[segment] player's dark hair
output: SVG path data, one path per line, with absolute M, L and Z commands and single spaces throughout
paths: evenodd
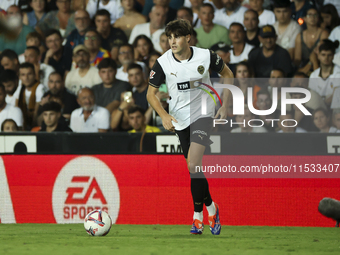
M 97 10 L 96 14 L 94 16 L 94 20 L 95 20 L 97 16 L 106 16 L 110 19 L 108 20 L 111 20 L 111 16 L 110 12 L 109 12 L 105 9 L 99 9 L 101 10 Z
M 25 48 L 29 50 L 30 49 L 34 51 L 35 51 L 38 56 L 40 55 L 40 51 L 38 47 L 34 46 L 27 46 L 29 47 Z
M 46 103 L 42 106 L 41 112 L 48 111 L 53 111 L 58 113 L 62 112 L 61 111 L 62 106 L 58 103 L 54 101 L 50 101 Z
M 322 50 L 327 51 L 331 51 L 334 55 L 336 50 L 339 46 L 339 42 L 338 40 L 334 41 L 334 42 L 328 39 L 324 39 L 323 38 L 322 43 L 319 47 L 319 52 L 324 51 Z
M 127 72 L 132 69 L 138 69 L 142 71 L 143 71 L 142 67 L 140 67 L 142 66 L 136 63 L 132 63 L 130 64 L 129 64 L 127 68 Z
M 16 71 L 10 69 L 6 69 L 2 71 L 0 75 L 0 80 L 1 84 L 2 82 L 17 81 L 18 79 L 18 77 Z
M 138 43 L 138 41 L 142 39 L 146 41 L 149 46 L 149 50 L 148 54 L 149 54 L 154 51 L 154 47 L 152 42 L 150 38 L 145 35 L 142 34 L 142 35 L 137 36 L 134 41 L 133 43 L 133 47 L 136 48 Z
M 4 127 L 7 122 L 11 122 L 14 123 L 15 126 L 18 131 L 19 128 L 16 123 L 13 119 L 5 119 L 2 123 L 1 127 L 1 131 L 4 131 Z
M 246 33 L 244 26 L 240 23 L 236 22 L 235 22 L 231 23 L 231 24 L 229 28 L 229 30 L 230 30 L 232 26 L 239 26 L 244 34 Z
M 145 111 L 145 110 L 139 106 L 138 105 L 134 105 L 136 106 L 132 106 L 130 109 L 129 107 L 128 114 L 131 114 L 136 112 L 140 112 L 144 117 Z
M 263 88 L 259 90 L 256 95 L 257 95 L 257 99 L 259 96 L 260 95 L 267 95 L 270 99 L 271 96 L 268 90 L 266 89 L 268 88 Z
M 187 11 L 188 14 L 192 17 L 193 17 L 193 13 L 192 9 L 184 6 L 183 6 L 177 10 L 177 12 L 181 10 Z
M 215 10 L 213 6 L 209 3 L 203 3 L 199 8 L 199 10 L 204 7 L 210 7 L 212 10 L 214 14 Z
M 34 73 L 35 71 L 34 65 L 28 62 L 26 62 L 21 64 L 20 63 L 19 69 L 31 68 L 33 71 Z
M 49 30 L 45 33 L 45 38 L 46 38 L 52 35 L 57 34 L 60 38 L 61 40 L 62 38 L 60 31 L 56 29 L 51 29 Z
M 103 58 L 105 59 L 101 60 L 97 67 L 99 70 L 105 68 L 110 68 L 110 67 L 115 70 L 117 70 L 117 65 L 115 61 L 113 59 L 109 58 Z
M 17 60 L 19 62 L 18 60 L 18 56 L 16 52 L 10 49 L 5 49 L 0 55 L 0 62 L 4 56 L 5 57 L 6 57 L 11 60 Z
M 128 43 L 123 43 L 125 44 L 120 45 L 118 51 L 119 52 L 122 46 L 123 47 L 129 47 L 133 55 L 134 51 L 134 49 L 133 45 L 132 45 Z
M 192 27 L 189 21 L 181 19 L 182 20 L 174 20 L 170 22 L 166 25 L 165 32 L 167 37 L 171 36 L 172 34 L 176 36 L 181 36 L 192 35 L 193 31 Z
M 252 9 L 249 9 L 245 11 L 245 13 L 249 13 L 250 12 L 254 14 L 256 17 L 258 21 L 259 19 L 259 17 L 258 12 Z

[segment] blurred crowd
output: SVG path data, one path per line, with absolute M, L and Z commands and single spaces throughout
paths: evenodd
M 216 130 L 226 132 L 318 132 L 333 133 L 340 132 L 340 0 L 98 0 L 1 0 L 0 5 L 0 118 L 1 132 L 25 131 L 34 132 L 42 131 L 47 132 L 67 131 L 74 132 L 165 132 L 160 118 L 147 102 L 146 97 L 148 86 L 149 73 L 158 57 L 171 48 L 164 30 L 167 23 L 175 19 L 187 19 L 195 30 L 190 41 L 191 46 L 209 49 L 217 53 L 234 73 L 235 83 L 245 95 L 244 115 L 233 115 L 233 97 L 228 98 L 228 125 L 217 125 Z M 288 105 L 283 116 L 281 107 L 281 90 L 286 87 L 309 89 L 311 97 L 309 101 L 299 105 Z M 156 94 L 167 110 L 169 97 L 165 83 Z M 253 114 L 257 111 L 269 110 L 277 100 L 277 107 L 267 116 Z M 296 92 L 283 95 L 289 99 L 303 99 L 305 94 Z M 220 78 L 217 73 L 211 72 L 211 78 Z M 303 109 L 312 114 L 307 116 Z

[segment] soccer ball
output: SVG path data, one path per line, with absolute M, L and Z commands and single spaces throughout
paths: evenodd
M 89 235 L 96 236 L 104 236 L 108 234 L 110 230 L 112 225 L 112 221 L 110 216 L 109 215 L 109 214 L 104 211 L 100 210 L 94 210 L 87 215 L 84 220 L 84 226 L 86 231 Z

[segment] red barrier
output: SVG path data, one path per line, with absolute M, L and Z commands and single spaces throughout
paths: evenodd
M 121 224 L 191 224 L 193 209 L 190 191 L 190 181 L 184 158 L 177 155 L 102 155 L 88 156 L 66 155 L 13 155 L 0 157 L 0 217 L 2 222 L 33 223 L 72 223 L 81 222 L 87 213 L 97 207 L 109 212 L 115 222 Z M 318 179 L 309 177 L 296 179 L 288 178 L 280 179 L 276 178 L 240 178 L 208 179 L 213 199 L 220 205 L 222 225 L 308 226 L 333 226 L 334 222 L 321 215 L 317 209 L 319 201 L 324 197 L 340 198 L 339 178 Z M 298 156 L 261 156 L 261 163 L 266 164 L 280 160 L 290 161 L 300 164 L 317 161 L 321 164 L 327 164 L 335 160 L 335 156 Z M 239 166 L 256 161 L 260 156 L 229 156 L 230 161 Z

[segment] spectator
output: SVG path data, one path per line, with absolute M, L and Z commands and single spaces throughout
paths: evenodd
M 91 19 L 93 18 L 98 10 L 104 9 L 108 11 L 111 15 L 110 17 L 111 23 L 112 24 L 123 15 L 123 11 L 124 11 L 120 3 L 120 1 L 112 0 L 89 0 L 86 7 L 86 10 L 89 14 Z
M 245 42 L 256 47 L 258 47 L 260 46 L 260 42 L 258 36 L 259 36 L 259 32 L 260 30 L 258 24 L 259 24 L 258 13 L 255 11 L 251 9 L 249 9 L 244 13 L 244 17 L 243 24 L 246 30 L 246 33 Z
M 290 17 L 292 12 L 290 6 L 290 0 L 276 0 L 274 3 L 274 10 L 275 16 L 277 20 L 273 25 L 278 35 L 276 43 L 280 46 L 288 51 L 292 60 L 294 56 L 295 40 L 297 36 L 302 30 L 297 22 Z
M 110 115 L 108 110 L 102 107 L 95 104 L 95 100 L 93 92 L 90 88 L 82 88 L 78 93 L 77 101 L 81 107 L 73 111 L 71 115 L 70 124 L 70 128 L 75 132 L 95 133 L 98 132 L 107 132 L 109 128 L 110 122 Z
M 157 133 L 162 131 L 157 127 L 146 125 L 145 120 L 145 115 L 144 117 L 145 112 L 146 111 L 142 108 L 138 106 L 132 106 L 128 111 L 129 124 L 133 129 L 127 132 L 132 133 L 140 132 L 151 133 Z
M 248 61 L 251 66 L 254 67 L 255 77 L 269 78 L 271 70 L 275 69 L 279 69 L 283 70 L 287 75 L 292 74 L 293 69 L 290 57 L 288 51 L 276 44 L 276 40 L 277 38 L 274 27 L 270 25 L 268 25 L 261 28 L 259 38 L 263 46 L 262 47 L 253 49 L 249 54 L 249 59 Z
M 215 11 L 215 17 L 213 21 L 215 23 L 224 26 L 228 29 L 232 23 L 237 22 L 243 24 L 244 14 L 247 9 L 246 7 L 242 6 L 241 5 L 241 1 L 237 0 L 222 0 L 222 1 L 224 8 Z
M 160 37 L 160 45 L 162 49 L 162 54 L 164 54 L 168 49 L 169 51 L 170 47 L 168 39 L 165 33 L 166 32 L 163 32 Z
M 266 128 L 262 127 L 252 127 L 248 125 L 248 123 L 250 120 L 255 118 L 255 115 L 251 112 L 250 111 L 247 105 L 244 105 L 244 115 L 236 115 L 235 117 L 235 121 L 238 123 L 239 127 L 231 129 L 231 133 L 265 133 L 267 132 Z
M 53 101 L 49 101 L 51 102 L 48 102 L 42 106 L 42 112 L 44 125 L 42 125 L 40 130 L 38 131 L 49 132 L 61 132 L 65 131 L 68 132 L 72 132 L 72 131 L 67 125 L 64 121 L 64 123 L 59 121 L 61 117 L 61 105 L 58 103 Z
M 336 129 L 340 130 L 340 108 L 336 108 L 338 109 L 333 109 L 332 117 L 333 125 Z
M 24 117 L 24 125 L 25 129 L 29 130 L 36 125 L 37 121 L 37 114 L 40 102 L 43 96 L 44 92 L 44 86 L 40 82 L 36 80 L 35 75 L 34 65 L 30 63 L 24 63 L 20 65 L 19 73 L 21 74 L 19 76 L 22 83 L 22 87 L 20 93 L 18 101 L 18 105 L 22 112 Z
M 292 16 L 292 17 L 304 30 L 306 27 L 304 23 L 307 21 L 303 18 L 306 17 L 307 11 L 308 10 L 312 7 L 313 7 L 313 5 L 312 1 L 308 0 L 293 0 L 291 4 Z
M 19 95 L 21 90 L 22 84 L 21 86 L 21 81 L 19 82 L 18 76 L 16 72 L 13 70 L 9 69 L 5 69 L 0 75 L 0 84 L 3 84 L 5 88 L 6 94 L 6 103 L 13 106 L 17 106 L 18 104 Z
M 75 26 L 74 13 L 71 12 L 70 4 L 71 6 L 71 0 L 56 0 L 56 4 L 58 9 L 57 11 L 52 11 L 48 12 L 46 16 L 40 21 L 36 27 L 37 32 L 45 36 L 47 32 L 52 29 L 58 30 L 63 38 L 67 38 L 68 35 L 76 28 Z
M 38 48 L 34 46 L 31 46 L 26 48 L 24 55 L 25 57 L 25 61 L 34 65 L 35 71 L 36 80 L 40 81 L 40 83 L 44 85 L 46 91 L 48 88 L 48 78 L 50 74 L 51 73 L 55 71 L 53 67 L 44 63 L 40 63 L 40 52 Z
M 13 119 L 15 122 L 17 126 L 21 128 L 23 125 L 23 115 L 21 111 L 18 107 L 7 104 L 5 99 L 6 97 L 6 93 L 5 88 L 3 84 L 0 84 L 0 126 L 2 126 L 2 123 L 7 119 Z
M 262 111 L 271 109 L 272 105 L 272 101 L 271 96 L 268 91 L 267 89 L 262 89 L 257 92 L 256 102 L 255 104 L 258 110 L 262 110 Z M 268 115 L 262 115 L 256 116 L 257 119 L 261 119 L 263 121 L 264 125 L 268 132 L 273 132 L 276 130 L 277 126 L 277 122 L 270 120 L 277 119 L 278 119 L 280 115 L 280 112 L 277 108 L 272 114 Z
M 319 47 L 319 51 L 318 58 L 320 62 L 320 68 L 317 69 L 310 75 L 309 88 L 316 91 L 321 97 L 323 97 L 326 104 L 330 105 L 332 101 L 335 88 L 340 85 L 334 78 L 340 78 L 340 67 L 334 64 L 333 65 L 333 61 L 335 50 L 339 45 L 339 41 L 333 42 L 329 40 L 324 40 L 322 44 Z
M 149 108 L 150 113 L 152 110 L 151 106 L 150 108 L 146 96 L 148 87 L 148 83 L 145 79 L 143 73 L 142 67 L 137 64 L 133 63 L 129 65 L 127 69 L 129 82 L 130 84 L 134 89 L 133 96 L 135 104 L 139 106 L 145 110 L 146 112 Z
M 161 55 L 161 54 L 157 52 L 154 52 L 149 55 L 148 66 L 149 70 L 151 70 L 154 65 L 156 61 Z M 140 63 L 138 62 L 137 62 L 138 64 Z M 147 75 L 146 77 L 148 77 Z
M 191 9 L 193 13 L 193 18 L 192 23 L 191 23 L 193 28 L 197 28 L 201 27 L 201 21 L 199 15 L 200 7 L 202 6 L 203 2 L 203 0 L 190 0 L 191 5 Z
M 130 36 L 129 41 L 130 45 L 131 43 L 132 45 L 138 35 L 144 35 L 150 38 L 152 42 L 155 49 L 159 52 L 163 51 L 162 50 L 159 43 L 160 36 L 164 31 L 165 22 L 166 18 L 166 10 L 164 7 L 160 6 L 154 6 L 149 14 L 150 22 L 136 25 L 133 29 Z
M 324 0 L 323 3 L 325 5 L 329 5 L 329 4 L 333 5 L 336 9 L 338 13 L 339 17 L 340 15 L 340 2 L 337 0 Z
M 134 49 L 132 45 L 128 44 L 125 44 L 119 47 L 119 51 L 118 58 L 121 65 L 121 67 L 117 69 L 116 78 L 116 79 L 128 82 L 129 81 L 128 77 L 127 68 L 131 63 L 136 63 L 142 66 L 145 77 L 148 77 L 148 70 L 144 62 L 134 60 Z
M 230 54 L 231 49 L 229 46 L 224 43 L 218 43 L 214 45 L 209 49 L 215 52 L 223 61 L 225 63 L 229 66 L 230 61 L 230 57 L 231 53 Z M 210 75 L 211 78 L 218 78 L 221 76 L 216 72 L 212 71 Z
M 2 52 L 7 49 L 9 49 L 15 51 L 17 55 L 19 55 L 23 53 L 26 47 L 25 43 L 26 35 L 35 30 L 32 27 L 25 25 L 21 22 L 20 26 L 18 29 L 17 33 L 19 33 L 14 37 L 16 38 L 7 38 L 3 32 L 0 36 L 0 52 Z M 18 19 L 22 20 L 22 15 L 21 11 L 19 7 L 15 5 L 11 5 L 7 10 L 7 14 L 6 17 L 8 23 L 10 19 Z
M 15 132 L 19 131 L 19 129 L 16 123 L 13 119 L 8 119 L 4 120 L 1 126 L 1 131 L 4 132 Z
M 84 41 L 85 33 L 90 26 L 91 23 L 89 15 L 86 11 L 82 10 L 77 10 L 79 11 L 76 11 L 74 16 L 75 18 L 75 29 L 71 31 L 71 32 L 67 38 L 67 40 L 65 46 L 71 49 L 70 52 L 78 45 L 83 45 Z
M 337 10 L 333 4 L 325 4 L 327 5 L 323 5 L 320 9 L 320 13 L 322 22 L 320 26 L 321 28 L 330 32 L 336 27 L 339 25 L 340 25 L 340 19 Z
M 131 33 L 133 29 L 136 25 L 146 23 L 147 21 L 146 17 L 135 10 L 134 5 L 135 0 L 121 0 L 121 5 L 124 10 L 124 15 L 115 21 L 113 26 L 122 30 L 129 39 Z
M 123 44 L 128 42 L 128 40 L 125 34 L 121 29 L 113 27 L 110 24 L 110 13 L 106 10 L 98 10 L 95 15 L 94 19 L 97 31 L 100 35 L 101 47 L 108 51 L 111 51 L 112 47 L 118 47 Z
M 232 44 L 230 52 L 230 64 L 236 64 L 242 61 L 248 60 L 248 55 L 250 51 L 254 48 L 254 46 L 246 43 L 245 41 L 246 33 L 242 24 L 240 23 L 232 23 L 230 26 L 229 35 L 230 41 L 231 39 Z
M 287 112 L 286 115 L 280 115 L 278 124 L 279 130 L 278 129 L 277 133 L 304 133 L 308 132 L 306 130 L 302 128 L 297 126 L 296 122 L 294 120 L 294 114 L 291 112 Z
M 19 69 L 19 63 L 18 56 L 15 51 L 8 49 L 7 49 L 3 51 L 0 56 L 0 62 L 2 67 L 6 70 L 12 70 L 16 72 L 18 75 Z
M 310 109 L 314 110 L 318 108 L 322 108 L 327 109 L 326 105 L 322 98 L 317 92 L 313 90 L 308 88 L 308 86 L 309 80 L 307 75 L 301 72 L 296 72 L 298 73 L 295 73 L 291 81 L 290 86 L 293 87 L 301 87 L 310 91 L 311 95 L 311 97 L 309 101 L 305 103 L 306 107 L 310 108 Z M 287 94 L 287 98 L 289 98 L 289 94 Z
M 275 16 L 273 12 L 269 10 L 263 9 L 263 6 L 264 0 L 249 0 L 249 4 L 251 9 L 255 10 L 258 14 L 259 21 L 259 25 L 257 26 L 261 27 L 265 25 L 273 25 L 275 22 Z
M 93 29 L 89 29 L 85 34 L 85 39 L 84 44 L 87 49 L 88 49 L 90 56 L 90 62 L 91 66 L 97 66 L 100 62 L 102 59 L 110 57 L 110 53 L 105 49 L 104 50 L 101 46 L 101 42 L 100 35 L 97 31 Z
M 320 109 L 316 109 L 313 113 L 313 120 L 315 125 L 321 133 L 339 133 L 340 131 L 336 128 L 332 126 L 331 125 L 330 113 L 325 109 L 321 108 Z
M 37 32 L 30 32 L 26 37 L 26 48 L 29 47 L 33 46 L 38 48 L 40 53 L 39 58 L 39 62 L 40 60 L 42 55 L 46 50 L 44 45 L 43 44 L 43 37 Z M 23 53 L 18 56 L 19 63 L 21 64 L 25 62 L 25 58 L 24 53 Z
M 177 14 L 177 10 L 172 8 L 173 7 L 169 6 L 170 0 L 153 0 L 154 6 L 161 6 L 165 8 L 166 10 L 166 19 L 165 24 L 169 23 L 171 21 L 176 19 Z
M 134 100 L 132 96 L 132 92 L 128 91 L 126 92 L 122 92 L 120 96 L 120 102 L 119 107 L 112 112 L 111 117 L 111 128 L 115 131 L 120 131 L 118 132 L 131 130 L 132 128 L 129 123 L 128 112 L 128 111 L 134 104 Z
M 143 35 L 140 35 L 136 37 L 133 43 L 135 59 L 136 61 L 140 61 L 147 62 L 151 52 L 155 51 L 154 50 L 152 42 L 147 36 Z
M 340 25 L 336 27 L 335 27 L 330 34 L 328 38 L 330 40 L 334 42 L 336 41 L 340 41 Z M 336 50 L 337 54 L 338 53 L 340 48 L 338 47 Z
M 98 102 L 97 105 L 104 107 L 109 110 L 110 114 L 115 109 L 117 109 L 120 103 L 120 96 L 122 92 L 127 90 L 131 90 L 131 86 L 127 82 L 119 80 L 115 78 L 117 70 L 116 64 L 113 60 L 109 58 L 104 58 L 98 66 L 99 71 L 99 75 L 102 81 L 103 82 L 92 87 L 93 93 L 94 93 L 95 101 Z
M 270 71 L 270 78 L 268 79 L 268 83 L 269 85 L 268 90 L 272 97 L 272 92 L 273 88 L 277 88 L 277 98 L 278 102 L 277 105 L 277 109 L 281 110 L 281 89 L 282 87 L 286 87 L 289 85 L 287 84 L 288 80 L 286 79 L 286 75 L 282 69 L 276 68 Z M 286 107 L 290 110 L 290 106 Z
M 196 46 L 198 43 L 197 34 L 195 30 L 192 30 L 192 32 L 191 37 L 189 42 L 189 46 Z
M 59 31 L 54 29 L 53 29 L 51 30 L 50 30 L 46 33 L 45 42 L 48 50 L 43 54 L 41 59 L 44 63 L 49 65 L 51 66 L 64 77 L 66 71 L 71 69 L 72 60 L 70 57 L 69 53 L 66 48 L 62 46 L 62 37 Z
M 306 16 L 304 18 L 307 29 L 301 32 L 297 36 L 295 41 L 294 62 L 297 67 L 300 67 L 301 71 L 302 71 L 308 74 L 313 65 L 310 60 L 310 57 L 314 49 L 317 45 L 319 41 L 327 38 L 329 34 L 326 30 L 321 29 L 319 26 L 319 22 L 320 18 L 318 12 L 315 8 L 310 8 L 307 12 Z
M 76 96 L 73 94 L 67 91 L 63 80 L 61 76 L 58 72 L 54 72 L 49 75 L 48 84 L 49 91 L 46 92 L 43 96 L 43 98 L 40 104 L 41 105 L 42 105 L 47 102 L 53 97 L 55 97 L 60 98 L 63 106 L 62 112 L 62 116 L 66 119 L 69 120 L 71 116 L 72 111 L 79 107 Z M 38 111 L 41 112 L 41 110 Z
M 39 21 L 43 20 L 47 13 L 46 12 L 46 0 L 29 0 L 29 4 L 32 9 L 32 11 L 28 12 L 23 14 L 23 22 L 24 24 L 32 27 L 32 28 L 36 28 L 35 27 L 38 23 L 39 25 Z
M 193 27 L 194 28 L 195 26 L 193 26 L 193 14 L 194 16 L 192 9 L 184 6 L 177 10 L 177 19 L 181 19 L 188 20 Z M 196 26 L 197 25 L 200 21 L 197 14 L 194 15 L 197 16 L 196 22 Z
M 90 63 L 90 54 L 88 49 L 83 45 L 79 45 L 74 48 L 73 53 L 73 59 L 77 66 L 77 67 L 69 72 L 66 77 L 65 83 L 65 87 L 76 96 L 79 90 L 85 87 L 91 88 L 96 84 L 101 83 L 101 79 L 98 73 L 97 67 L 91 66 Z
M 224 26 L 218 25 L 213 23 L 214 13 L 214 9 L 212 5 L 208 3 L 204 3 L 199 10 L 199 17 L 202 26 L 196 29 L 198 42 L 197 47 L 209 49 L 213 45 L 219 42 L 225 43 L 229 45 L 231 44 L 229 37 L 229 31 Z

